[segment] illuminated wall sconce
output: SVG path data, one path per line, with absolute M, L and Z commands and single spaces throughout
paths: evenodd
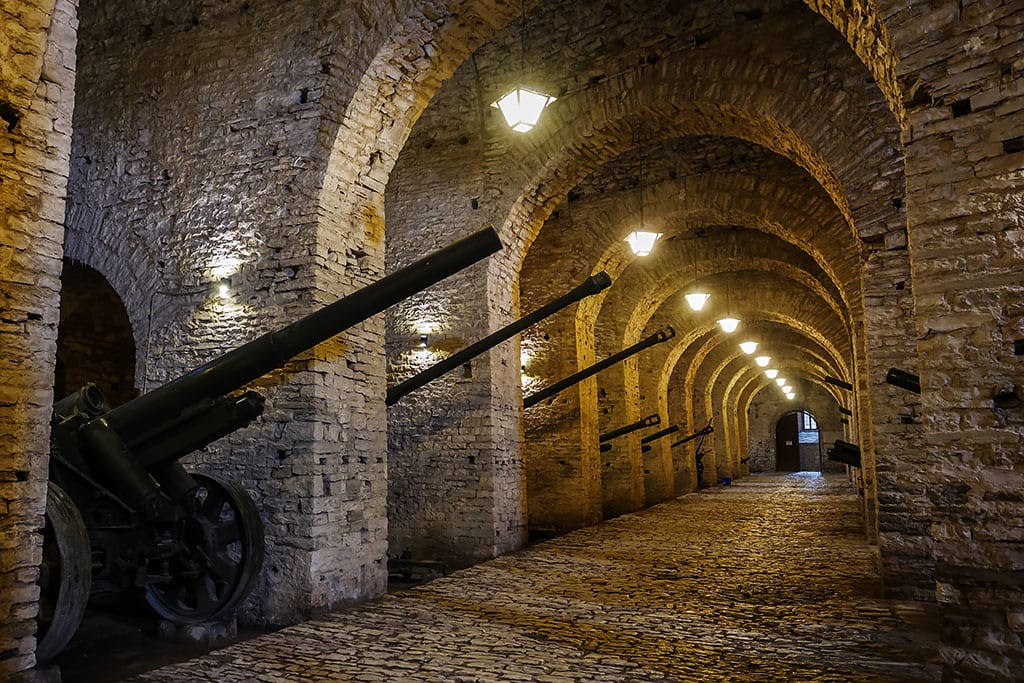
M 741 320 L 732 317 L 728 317 L 717 320 L 717 323 L 725 333 L 731 333 L 736 330 Z
M 824 379 L 825 382 L 833 385 L 845 390 L 849 391 L 853 391 L 853 385 L 840 379 L 829 376 L 825 376 Z
M 422 349 L 427 348 L 428 344 L 428 334 L 419 334 L 419 340 L 418 347 Z
M 704 292 L 697 291 L 686 294 L 685 298 L 691 310 L 700 312 L 710 297 L 710 295 Z
M 758 346 L 758 342 L 749 340 L 740 343 L 739 345 L 741 349 L 746 355 L 750 355 L 755 352 Z
M 885 380 L 887 383 L 917 394 L 921 393 L 920 381 L 918 375 L 895 368 L 890 368 L 887 373 Z
M 754 359 L 757 366 L 762 368 L 766 368 L 770 362 L 771 358 L 768 356 L 759 356 Z
M 775 379 L 778 375 L 779 371 L 773 368 L 771 369 L 765 369 L 765 375 L 770 379 Z
M 647 256 L 653 249 L 654 244 L 661 235 L 661 233 L 645 231 L 632 231 L 625 239 L 636 256 Z

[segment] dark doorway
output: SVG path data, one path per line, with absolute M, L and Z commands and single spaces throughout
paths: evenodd
M 822 459 L 819 428 L 815 417 L 810 413 L 803 410 L 785 414 L 776 424 L 776 471 L 821 471 Z
M 793 412 L 785 415 L 779 420 L 776 426 L 776 471 L 800 471 L 800 449 L 798 435 L 798 421 L 799 413 Z
M 76 391 L 88 382 L 95 383 L 112 407 L 118 405 L 138 395 L 134 386 L 135 372 L 135 345 L 130 321 L 120 297 L 101 274 L 88 266 L 65 260 L 61 280 L 61 303 L 54 390 L 55 401 Z

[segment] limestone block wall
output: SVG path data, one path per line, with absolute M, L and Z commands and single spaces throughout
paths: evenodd
M 63 223 L 74 98 L 77 2 L 63 0 L 32 0 L 0 8 L 5 40 L 0 41 L 0 358 L 0 602 L 0 678 L 17 681 L 26 677 L 21 673 L 34 665 L 38 566 L 42 559 L 39 533 L 45 506 L 49 446 L 46 428 L 50 418 L 58 321 Z
M 466 566 L 520 546 L 525 539 L 526 523 L 524 477 L 520 452 L 520 354 L 515 340 L 509 340 L 402 399 L 388 410 L 390 555 L 443 560 L 451 566 Z M 503 143 L 496 127 L 473 131 L 459 144 L 434 146 L 435 141 L 414 133 L 399 158 L 388 186 L 385 206 L 389 228 L 388 269 L 489 225 L 500 228 L 511 207 L 506 197 L 482 191 L 490 167 L 486 162 Z M 394 307 L 388 314 L 389 383 L 398 383 L 511 322 L 520 315 L 510 254 L 507 250 Z M 418 349 L 420 334 L 428 335 L 427 349 Z M 428 108 L 423 117 L 427 123 L 437 115 Z
M 1024 416 L 1020 408 L 1002 409 L 993 402 L 993 394 L 1024 383 L 1024 364 L 1013 354 L 1012 339 L 1021 338 L 1024 324 L 1020 215 L 1020 177 L 1024 162 L 1020 39 L 1024 10 L 1018 2 L 969 3 L 961 7 L 918 4 L 896 7 L 880 2 L 900 58 L 899 75 L 907 85 L 907 127 L 903 134 L 907 163 L 908 234 L 921 379 L 922 445 L 926 460 L 922 481 L 934 511 L 930 528 L 935 562 L 936 594 L 943 623 L 943 662 L 948 680 L 1007 679 L 1024 670 L 1024 631 L 1022 623 L 1020 530 L 1024 519 L 1024 481 L 1020 463 Z
M 596 409 L 583 410 L 584 399 L 597 405 L 597 378 L 592 378 L 524 411 L 523 455 L 526 467 L 529 525 L 531 529 L 563 531 L 597 523 L 601 518 L 601 492 Z M 524 397 L 555 381 L 571 375 L 595 362 L 593 329 L 579 312 L 605 295 L 597 294 L 524 331 L 521 336 L 521 382 Z M 590 224 L 575 221 L 573 207 L 565 200 L 545 223 L 551 228 L 544 238 L 543 248 L 532 248 L 524 259 L 519 281 L 523 312 L 557 297 L 589 275 L 592 265 L 578 246 L 576 230 L 587 230 Z
M 373 117 L 390 109 L 383 105 L 361 112 L 350 107 L 364 72 L 406 8 L 382 5 L 362 15 L 357 7 L 324 8 L 316 4 L 228 3 L 185 11 L 178 3 L 90 3 L 81 23 L 81 61 L 66 253 L 101 272 L 125 301 L 138 342 L 137 388 L 146 391 L 264 332 L 275 329 L 378 278 L 383 272 L 383 229 L 378 188 L 367 184 L 342 207 L 328 181 L 345 187 L 364 169 L 354 158 L 363 137 L 377 138 Z M 363 323 L 256 383 L 269 399 L 262 420 L 189 459 L 188 465 L 239 480 L 254 496 L 267 528 L 267 557 L 257 590 L 242 612 L 247 620 L 290 622 L 316 609 L 382 593 L 386 584 L 386 478 L 381 321 Z M 377 59 L 403 61 L 404 57 L 384 50 Z M 370 208 L 352 211 L 361 200 Z

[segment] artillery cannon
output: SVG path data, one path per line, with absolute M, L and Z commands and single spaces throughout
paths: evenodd
M 258 338 L 146 394 L 114 408 L 108 407 L 100 391 L 91 383 L 55 404 L 51 424 L 50 478 L 43 536 L 37 657 L 41 662 L 59 653 L 77 629 L 91 594 L 138 589 L 158 616 L 179 624 L 214 620 L 230 613 L 249 593 L 260 571 L 264 550 L 263 524 L 254 502 L 239 484 L 215 476 L 187 473 L 179 459 L 252 422 L 263 412 L 263 397 L 253 391 L 235 392 L 302 352 L 502 248 L 495 230 L 487 227 L 281 329 Z

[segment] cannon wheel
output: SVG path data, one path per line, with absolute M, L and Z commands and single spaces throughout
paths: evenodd
M 183 537 L 186 552 L 168 561 L 167 573 L 172 577 L 170 581 L 151 583 L 146 588 L 146 598 L 151 607 L 163 618 L 176 623 L 194 623 L 215 620 L 231 612 L 249 593 L 260 572 L 264 551 L 263 527 L 257 508 L 245 490 L 235 482 L 210 475 L 192 474 L 200 488 L 197 507 L 185 521 Z
M 43 556 L 38 583 L 40 587 L 36 656 L 39 661 L 46 661 L 57 655 L 63 649 L 79 627 L 90 595 L 92 572 L 90 542 L 83 519 L 70 497 L 58 485 L 49 482 L 43 536 Z

